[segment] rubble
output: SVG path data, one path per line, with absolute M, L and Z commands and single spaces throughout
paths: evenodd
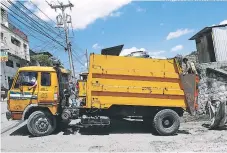
M 227 62 L 214 62 L 210 63 L 203 63 L 201 64 L 197 63 L 196 66 L 198 73 L 199 71 L 200 81 L 198 87 L 199 91 L 198 102 L 199 107 L 198 110 L 198 114 L 201 115 L 205 114 L 206 113 L 205 106 L 206 108 L 206 104 L 209 98 L 212 94 L 220 94 L 225 96 L 226 98 L 227 94 L 227 73 L 226 68 L 227 66 Z M 211 87 L 211 83 L 216 84 L 218 88 Z M 219 88 L 220 90 L 217 89 Z

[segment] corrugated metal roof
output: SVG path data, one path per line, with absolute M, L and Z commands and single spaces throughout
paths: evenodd
M 205 33 L 209 32 L 213 29 L 211 28 L 220 27 L 226 27 L 227 25 L 227 24 L 222 24 L 224 25 L 219 25 L 207 27 L 204 28 L 193 36 L 188 40 L 194 40 L 199 37 L 200 37 Z
M 214 49 L 217 62 L 218 61 L 227 61 L 227 27 L 216 27 L 212 29 L 212 33 Z

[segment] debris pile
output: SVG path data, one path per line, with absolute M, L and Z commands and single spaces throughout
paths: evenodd
M 209 98 L 213 96 L 214 95 L 220 95 L 219 98 L 227 97 L 227 72 L 226 70 L 227 66 L 227 62 L 214 62 L 212 63 L 205 63 L 201 64 L 197 63 L 196 66 L 197 69 L 199 73 L 200 79 L 200 81 L 198 87 L 199 91 L 198 102 L 199 107 L 198 112 L 199 115 L 202 115 L 206 113 L 206 105 L 209 100 Z

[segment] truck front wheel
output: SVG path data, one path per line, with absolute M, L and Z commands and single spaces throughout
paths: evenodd
M 160 111 L 155 115 L 153 122 L 154 126 L 154 127 L 159 134 L 165 136 L 170 135 L 174 135 L 178 130 L 180 126 L 180 120 L 178 114 L 174 111 L 170 109 L 164 109 Z
M 27 126 L 30 133 L 34 136 L 43 136 L 51 134 L 55 129 L 56 127 L 56 118 L 47 112 L 41 111 L 34 111 L 29 117 L 27 122 Z

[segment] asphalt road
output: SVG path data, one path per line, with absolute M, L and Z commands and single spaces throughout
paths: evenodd
M 33 137 L 29 134 L 26 126 L 26 122 L 22 123 L 14 121 L 6 121 L 4 112 L 6 104 L 1 103 L 1 117 L 2 121 L 1 147 L 1 152 L 28 152 L 47 151 L 53 152 L 57 151 L 59 152 L 64 151 L 68 152 L 71 151 L 75 152 L 92 151 L 114 152 L 117 151 L 121 152 L 126 151 L 135 151 L 168 152 L 172 151 L 183 152 L 189 151 L 206 152 L 227 152 L 227 128 L 216 130 L 209 130 L 205 127 L 201 125 L 207 122 L 205 121 L 194 121 L 186 122 L 182 121 L 180 129 L 177 135 L 173 136 L 157 136 L 150 127 L 146 125 L 141 121 L 134 122 L 122 120 L 120 121 L 114 121 L 111 128 L 105 129 L 78 129 L 75 125 L 71 124 L 70 127 L 62 131 L 58 131 L 49 136 L 41 137 Z

